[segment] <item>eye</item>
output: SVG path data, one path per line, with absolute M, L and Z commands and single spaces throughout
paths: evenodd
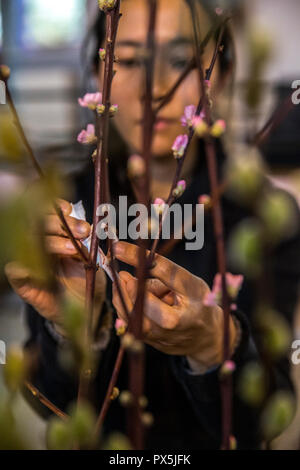
M 124 59 L 119 59 L 118 62 L 119 65 L 126 68 L 133 68 L 138 67 L 141 65 L 141 61 L 136 58 L 122 58 Z
M 186 57 L 174 57 L 169 59 L 170 64 L 174 69 L 181 70 L 187 67 L 187 66 L 190 62 L 190 58 Z

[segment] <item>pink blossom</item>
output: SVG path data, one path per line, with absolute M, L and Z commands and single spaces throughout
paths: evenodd
M 217 302 L 216 295 L 214 292 L 210 291 L 211 292 L 206 293 L 203 300 L 203 305 L 209 307 L 217 306 Z
M 84 107 L 92 110 L 96 110 L 97 106 L 102 103 L 102 93 L 98 92 L 96 93 L 90 93 L 86 94 L 83 98 L 79 98 L 78 101 L 79 105 L 82 107 Z
M 223 364 L 221 368 L 220 372 L 222 376 L 231 375 L 236 369 L 236 364 L 231 360 L 226 360 Z
M 211 202 L 211 197 L 209 195 L 205 194 L 201 195 L 200 195 L 198 199 L 198 203 L 201 204 L 206 205 L 204 206 L 208 206 L 210 205 L 212 201 Z
M 164 211 L 166 207 L 166 203 L 163 199 L 159 198 L 156 198 L 153 205 L 155 209 L 158 214 L 163 214 Z
M 186 189 L 186 184 L 185 180 L 181 180 L 177 183 L 177 187 L 173 190 L 173 196 L 178 198 L 181 197 Z
M 213 287 L 211 292 L 207 293 L 204 299 L 204 306 L 211 306 L 222 305 L 222 278 L 220 272 L 214 277 Z M 237 298 L 240 289 L 244 279 L 243 275 L 234 275 L 230 273 L 226 273 L 226 283 L 229 296 L 233 300 Z M 231 308 L 234 309 L 235 305 L 234 303 Z
M 185 135 L 181 135 L 177 136 L 172 148 L 175 158 L 179 159 L 182 158 L 185 152 L 188 142 L 188 137 L 185 133 Z
M 186 188 L 186 184 L 185 180 L 180 180 L 177 185 L 177 187 L 180 187 L 184 192 Z
M 221 7 L 217 7 L 216 9 L 215 7 L 215 13 L 219 16 L 221 16 L 223 13 L 224 12 L 222 8 Z
M 184 114 L 181 119 L 181 123 L 183 127 L 191 127 L 192 125 L 193 118 L 195 117 L 196 113 L 196 106 L 192 105 L 188 105 L 190 106 L 185 107 Z
M 128 167 L 128 173 L 131 178 L 140 177 L 144 176 L 146 169 L 145 162 L 143 158 L 139 155 L 132 155 L 128 160 L 127 169 Z
M 118 336 L 123 336 L 126 332 L 126 324 L 122 319 L 118 318 L 117 318 L 115 322 L 115 329 Z
M 93 124 L 89 124 L 86 130 L 82 130 L 78 136 L 77 138 L 78 142 L 84 144 L 89 145 L 94 144 L 98 141 L 97 140 L 95 133 L 95 127 Z

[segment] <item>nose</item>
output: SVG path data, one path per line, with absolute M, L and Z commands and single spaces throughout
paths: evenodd
M 170 79 L 168 79 L 168 70 L 166 65 L 163 60 L 157 60 L 154 68 L 153 87 L 153 100 L 156 102 L 166 95 L 170 85 Z

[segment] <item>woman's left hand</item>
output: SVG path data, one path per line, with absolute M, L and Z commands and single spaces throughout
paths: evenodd
M 151 278 L 147 282 L 144 323 L 143 330 L 145 342 L 166 354 L 187 356 L 192 368 L 197 372 L 202 373 L 210 368 L 220 365 L 223 359 L 223 329 L 224 321 L 222 309 L 218 306 L 204 306 L 203 301 L 206 294 L 210 292 L 208 285 L 200 278 L 193 275 L 183 268 L 159 255 L 155 255 L 155 266 L 151 271 Z M 120 274 L 120 282 L 124 298 L 129 313 L 132 309 L 136 298 L 138 280 L 123 270 Z M 137 246 L 123 242 L 118 242 L 115 246 L 115 256 L 119 260 L 136 267 L 138 263 L 139 255 Z M 113 285 L 113 303 L 120 318 L 126 321 L 126 316 L 115 285 Z M 230 346 L 232 353 L 236 340 L 237 330 L 231 317 L 230 319 Z

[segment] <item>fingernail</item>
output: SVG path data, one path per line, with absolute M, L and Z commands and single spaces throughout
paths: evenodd
M 77 232 L 81 234 L 82 235 L 88 235 L 89 233 L 89 225 L 88 225 L 85 223 L 81 223 L 79 224 L 78 224 L 77 228 Z
M 75 251 L 75 248 L 72 242 L 71 241 L 67 241 L 65 244 L 65 248 L 70 251 Z

